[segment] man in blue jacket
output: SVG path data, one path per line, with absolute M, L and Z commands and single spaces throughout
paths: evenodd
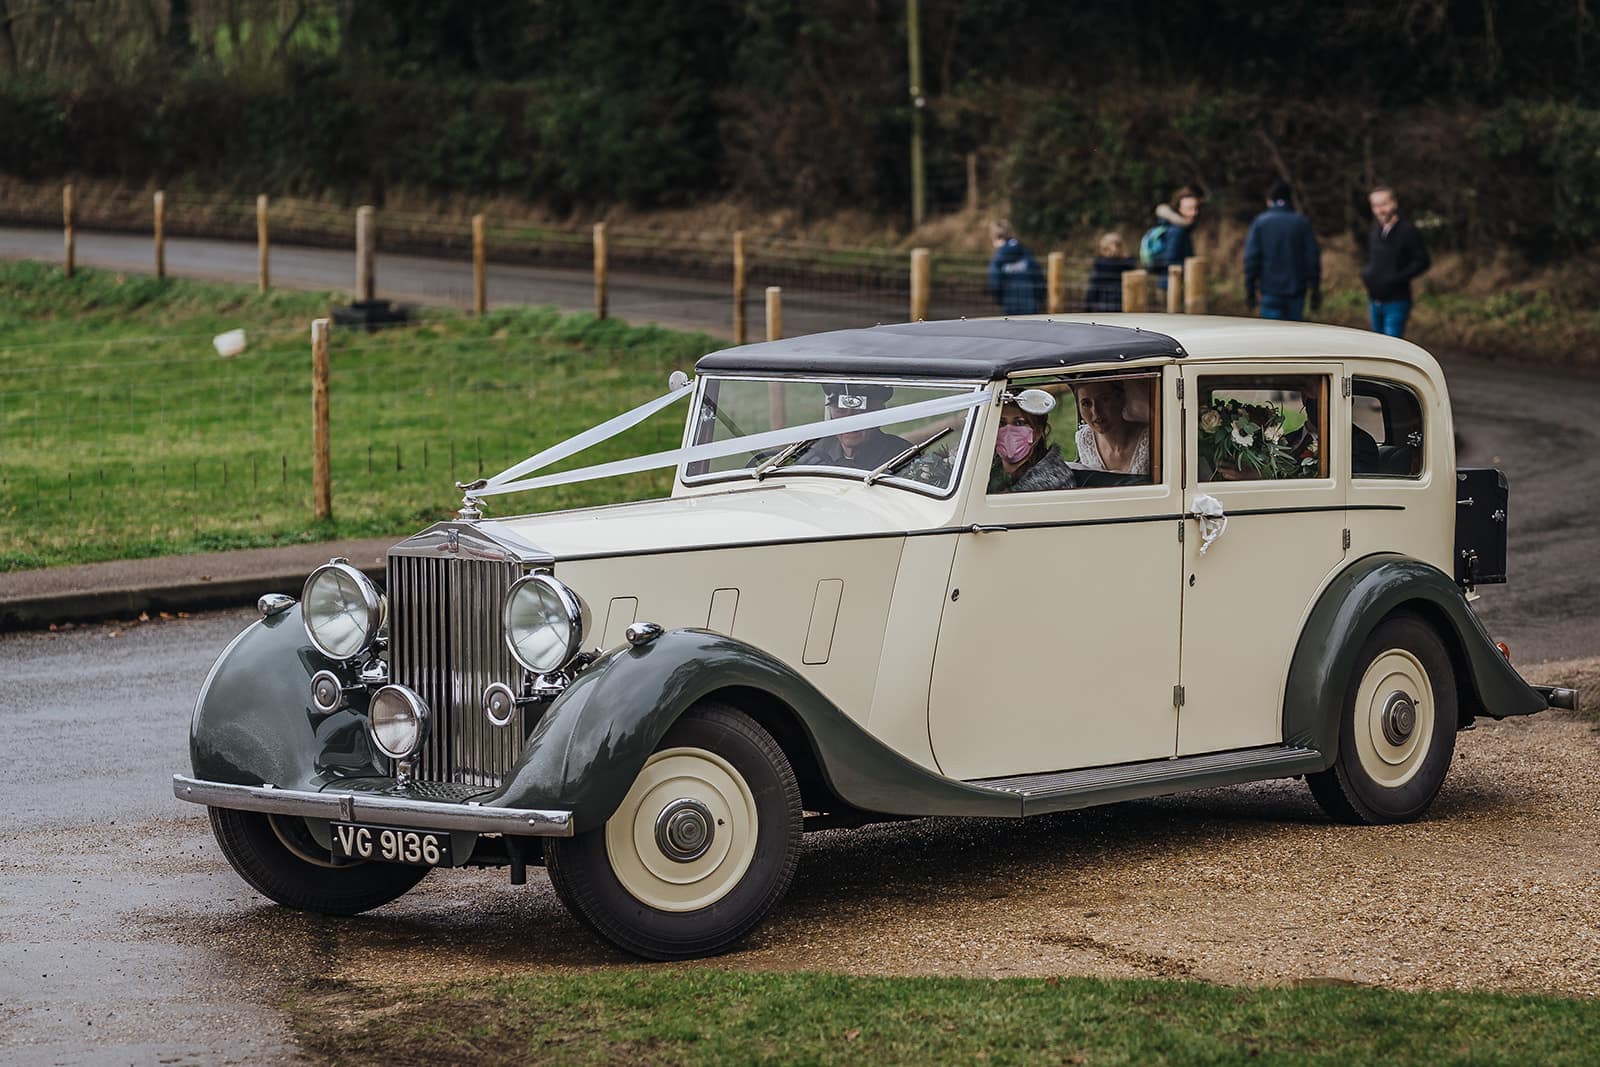
M 1032 315 L 1042 312 L 1045 283 L 1039 264 L 1017 238 L 1007 220 L 994 220 L 989 227 L 995 252 L 988 268 L 988 292 L 999 304 L 1004 315 Z
M 1303 320 L 1307 295 L 1313 312 L 1320 309 L 1320 248 L 1309 220 L 1292 208 L 1292 187 L 1280 178 L 1268 192 L 1268 209 L 1253 220 L 1245 244 L 1244 260 L 1247 307 L 1254 312 L 1259 297 L 1260 314 L 1263 319 Z

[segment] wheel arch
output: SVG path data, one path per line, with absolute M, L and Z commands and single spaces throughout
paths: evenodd
M 1362 645 L 1381 622 L 1398 613 L 1417 614 L 1436 631 L 1450 658 L 1456 677 L 1459 708 L 1458 729 L 1479 714 L 1497 718 L 1535 713 L 1547 706 L 1544 698 L 1526 684 L 1500 653 L 1452 579 L 1432 565 L 1403 555 L 1386 553 L 1364 557 L 1351 563 L 1324 588 L 1308 617 L 1293 654 L 1284 696 L 1283 729 L 1285 743 L 1309 746 L 1322 753 L 1325 766 L 1331 766 L 1338 750 L 1338 728 L 1348 682 Z
M 547 711 L 526 743 L 522 760 L 490 804 L 519 807 L 534 806 L 570 811 L 578 833 L 602 825 L 616 809 L 642 766 L 674 722 L 698 702 L 712 697 L 737 705 L 774 735 L 801 780 L 804 803 L 813 810 L 850 808 L 889 815 L 1021 815 L 1021 800 L 938 775 L 902 756 L 871 735 L 798 672 L 770 653 L 725 635 L 694 629 L 671 630 L 645 645 L 614 650 L 584 673 Z

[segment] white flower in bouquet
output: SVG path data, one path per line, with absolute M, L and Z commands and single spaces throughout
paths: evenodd
M 1283 438 L 1283 429 L 1281 424 L 1266 427 L 1263 431 L 1263 436 L 1268 442 L 1277 443 Z
M 1200 429 L 1205 432 L 1213 432 L 1220 427 L 1222 420 L 1220 413 L 1213 408 L 1207 407 L 1202 410 L 1199 422 Z
M 1242 447 L 1251 447 L 1254 443 L 1254 439 L 1253 435 L 1242 432 L 1236 424 L 1230 427 L 1230 435 L 1234 443 Z

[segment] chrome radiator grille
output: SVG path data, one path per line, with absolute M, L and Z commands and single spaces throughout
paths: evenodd
M 482 692 L 493 681 L 516 686 L 521 674 L 502 637 L 501 604 L 511 584 L 522 574 L 522 568 L 513 563 L 462 558 L 390 555 L 387 564 L 391 668 L 392 681 L 417 691 L 434 716 L 416 771 L 418 780 L 496 786 L 515 763 L 526 732 L 521 708 L 505 728 L 491 725 L 481 707 Z

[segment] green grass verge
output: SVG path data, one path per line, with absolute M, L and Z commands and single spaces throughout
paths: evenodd
M 1238 988 L 1191 982 L 1073 979 L 866 978 L 809 974 L 653 969 L 481 980 L 388 991 L 338 985 L 299 995 L 287 1005 L 305 1050 L 330 1062 L 518 1064 L 554 1060 L 564 1063 L 745 1064 L 749 1062 L 911 1064 L 944 1063 L 1037 1064 L 1590 1064 L 1600 1044 L 1600 1002 L 1478 993 L 1404 993 L 1364 987 Z
M 0 263 L 0 528 L 27 535 L 0 538 L 0 570 L 347 537 L 400 535 L 451 513 L 459 498 L 453 483 L 493 472 L 663 391 L 668 373 L 723 345 L 712 338 L 535 308 L 498 311 L 481 318 L 432 311 L 410 326 L 370 333 L 335 329 L 331 346 L 333 521 L 313 522 L 309 323 L 343 301 L 334 294 L 256 293 L 253 288 L 84 271 L 69 280 L 53 265 Z M 658 495 L 669 487 L 668 471 L 579 485 L 495 501 L 495 514 L 581 506 Z M 681 438 L 681 406 L 566 464 L 574 466 L 674 447 Z M 212 348 L 212 336 L 242 326 L 250 341 L 244 354 L 224 360 Z

